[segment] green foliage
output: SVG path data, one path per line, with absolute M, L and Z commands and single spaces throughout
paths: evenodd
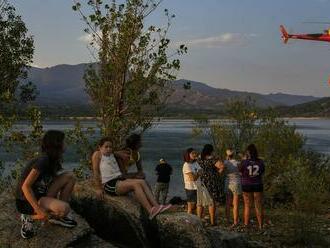
M 205 134 L 211 139 L 214 145 L 216 150 L 220 156 L 224 155 L 226 149 L 231 148 L 238 152 L 243 152 L 246 146 L 251 143 L 252 139 L 256 136 L 258 126 L 256 125 L 259 120 L 259 111 L 256 107 L 254 103 L 251 99 L 247 99 L 242 101 L 234 101 L 234 100 L 227 102 L 225 107 L 228 120 L 214 121 L 212 123 L 208 124 L 206 120 L 203 120 L 202 126 L 200 126 L 201 122 L 197 120 L 198 125 L 195 127 L 203 129 Z
M 90 127 L 83 127 L 80 121 L 76 120 L 75 124 L 74 129 L 66 132 L 66 141 L 70 144 L 76 146 L 76 151 L 80 159 L 78 167 L 73 170 L 78 179 L 85 179 L 89 174 L 91 167 L 91 158 L 92 154 L 96 147 L 96 133 L 94 128 Z
M 209 121 L 203 117 L 196 120 L 196 129 L 200 130 L 198 133 L 195 129 L 194 134 L 204 133 L 210 137 L 219 155 L 223 157 L 226 149 L 230 147 L 235 149 L 239 155 L 239 153 L 243 154 L 245 147 L 249 144 L 254 143 L 257 147 L 261 158 L 265 161 L 266 167 L 266 171 L 264 177 L 265 193 L 266 197 L 270 203 L 283 203 L 287 204 L 291 203 L 294 208 L 300 211 L 315 213 L 319 212 L 322 205 L 326 203 L 326 199 L 330 199 L 330 166 L 329 157 L 323 156 L 317 153 L 304 150 L 305 138 L 296 131 L 296 127 L 291 125 L 285 120 L 278 117 L 277 113 L 270 109 L 266 111 L 257 109 L 251 100 L 231 102 L 227 104 L 227 120 L 213 121 Z
M 33 44 L 33 38 L 27 35 L 27 29 L 24 22 L 21 19 L 21 17 L 15 14 L 15 8 L 9 4 L 8 4 L 6 0 L 0 0 L 0 45 L 1 43 L 0 52 L 0 76 L 1 80 L 0 89 L 0 109 L 4 108 L 3 103 L 9 103 L 15 100 L 16 96 L 16 91 L 21 84 L 24 92 L 24 87 L 19 79 L 25 79 L 27 76 L 27 67 L 32 61 L 33 53 L 34 49 Z
M 85 73 L 86 90 L 93 102 L 101 119 L 101 134 L 112 136 L 117 147 L 121 145 L 129 132 L 138 128 L 143 131 L 151 127 L 152 120 L 158 114 L 171 91 L 169 86 L 171 80 L 175 80 L 175 72 L 180 69 L 180 61 L 175 57 L 187 52 L 186 46 L 182 45 L 170 53 L 168 52 L 170 40 L 166 37 L 173 17 L 166 8 L 164 12 L 167 22 L 165 29 L 154 26 L 145 27 L 146 19 L 159 5 L 162 1 L 126 0 L 122 5 L 113 0 L 109 4 L 98 1 L 88 1 L 87 5 L 92 11 L 88 14 L 83 13 L 83 5 L 76 0 L 72 10 L 80 12 L 87 25 L 85 32 L 89 34 L 91 38 L 90 42 L 91 50 L 96 52 L 97 65 L 91 66 Z
M 293 224 L 293 233 L 287 239 L 284 243 L 289 246 L 302 247 L 328 247 L 328 244 L 324 234 L 321 233 L 322 226 L 316 220 L 316 216 L 312 213 L 305 213 L 300 211 L 288 216 L 288 221 Z
M 30 106 L 27 112 L 27 117 L 28 123 L 31 129 L 27 131 L 21 130 L 17 130 L 13 128 L 5 134 L 4 138 L 2 141 L 2 145 L 8 153 L 12 153 L 16 159 L 14 162 L 13 167 L 8 171 L 11 173 L 4 175 L 4 167 L 0 168 L 0 186 L 4 187 L 9 185 L 15 183 L 19 175 L 22 168 L 26 163 L 26 161 L 30 160 L 38 156 L 40 151 L 40 146 L 42 137 L 44 133 L 42 123 L 42 118 L 40 110 L 36 107 Z M 2 162 L 0 165 L 4 165 Z
M 29 108 L 27 115 L 32 125 L 32 131 L 26 133 L 12 129 L 13 123 L 19 119 L 18 112 L 20 108 L 17 107 L 19 103 L 28 103 L 35 100 L 37 94 L 36 87 L 30 82 L 23 82 L 27 77 L 27 69 L 32 60 L 34 49 L 33 42 L 33 38 L 27 34 L 27 29 L 20 16 L 16 15 L 14 7 L 5 0 L 0 0 L 0 76 L 1 80 L 0 85 L 0 144 L 7 149 L 8 152 L 14 152 L 17 159 L 13 169 L 12 167 L 9 174 L 5 173 L 4 162 L 0 160 L 0 189 L 2 189 L 10 184 L 16 178 L 24 160 L 34 155 L 35 151 L 36 143 L 42 132 L 42 128 L 40 120 L 41 116 L 40 112 L 35 108 Z

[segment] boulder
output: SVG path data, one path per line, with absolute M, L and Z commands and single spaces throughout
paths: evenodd
M 128 247 L 161 247 L 165 248 L 176 247 L 206 247 L 246 247 L 247 243 L 241 234 L 230 233 L 222 231 L 219 227 L 209 229 L 204 227 L 201 220 L 197 217 L 186 213 L 187 212 L 172 210 L 159 215 L 151 221 L 148 219 L 148 215 L 136 201 L 131 196 L 110 196 L 106 195 L 103 201 L 96 199 L 95 192 L 91 186 L 90 181 L 84 181 L 78 183 L 75 187 L 71 205 L 76 212 L 84 217 L 95 230 L 98 236 L 106 240 Z
M 0 247 L 10 247 L 12 248 L 17 247 L 21 248 L 26 247 L 52 247 L 50 248 L 59 247 L 79 247 L 75 245 L 80 243 L 84 240 L 88 240 L 93 231 L 85 220 L 79 216 L 75 214 L 75 218 L 78 223 L 77 227 L 71 229 L 62 227 L 48 223 L 43 223 L 39 221 L 34 222 L 37 228 L 37 232 L 35 236 L 27 240 L 21 238 L 20 233 L 21 223 L 19 218 L 20 214 L 16 211 L 14 198 L 12 193 L 5 192 L 1 194 L 0 203 Z M 100 245 L 102 243 L 108 246 L 99 246 L 102 247 L 115 247 L 105 243 L 103 241 L 99 241 Z

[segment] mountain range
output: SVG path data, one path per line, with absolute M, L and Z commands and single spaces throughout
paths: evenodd
M 168 100 L 168 107 L 172 109 L 180 109 L 184 110 L 188 109 L 201 110 L 221 110 L 226 101 L 233 99 L 241 99 L 249 97 L 255 100 L 257 105 L 263 107 L 292 106 L 306 103 L 320 99 L 313 96 L 304 96 L 279 93 L 273 94 L 261 94 L 250 92 L 237 91 L 226 89 L 215 88 L 201 82 L 197 82 L 188 80 L 181 79 L 173 82 L 173 93 Z M 33 82 L 37 87 L 39 91 L 39 95 L 37 99 L 37 103 L 42 106 L 49 106 L 53 107 L 60 106 L 86 106 L 91 104 L 90 100 L 84 89 L 84 85 L 83 74 L 88 64 L 69 65 L 63 64 L 51 67 L 41 68 L 31 67 L 29 73 L 28 80 Z M 183 88 L 189 81 L 190 87 L 189 91 Z

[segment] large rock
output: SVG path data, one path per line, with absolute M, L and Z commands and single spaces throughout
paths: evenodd
M 76 216 L 76 220 L 78 223 L 77 227 L 71 229 L 49 224 L 50 223 L 41 224 L 41 222 L 36 222 L 37 232 L 33 238 L 26 240 L 21 238 L 20 233 L 21 223 L 19 219 L 19 214 L 16 210 L 15 205 L 14 198 L 12 194 L 5 192 L 0 195 L 0 247 L 17 247 L 21 248 L 26 247 L 42 247 L 44 248 L 49 247 L 53 248 L 56 247 L 78 247 L 80 243 L 88 240 L 93 231 L 85 220 L 77 215 Z M 103 240 L 98 242 L 103 245 L 99 247 L 114 247 L 109 244 L 105 244 Z
M 200 219 L 193 215 L 190 215 L 184 212 L 175 211 L 171 211 L 158 215 L 154 220 L 150 221 L 148 216 L 132 197 L 122 196 L 105 196 L 104 201 L 97 200 L 95 196 L 95 191 L 93 190 L 89 181 L 85 181 L 77 184 L 74 191 L 74 195 L 72 201 L 72 206 L 76 212 L 83 216 L 95 230 L 100 237 L 118 244 L 130 247 L 161 247 L 165 248 L 192 247 L 201 247 L 205 248 L 212 247 L 246 247 L 247 243 L 241 235 L 222 232 L 219 227 L 211 229 L 204 228 Z

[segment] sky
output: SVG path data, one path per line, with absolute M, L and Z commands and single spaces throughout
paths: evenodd
M 181 70 L 176 77 L 206 83 L 212 87 L 267 94 L 280 92 L 292 94 L 317 96 L 321 97 L 330 96 L 330 84 L 327 83 L 330 77 L 330 43 L 326 43 L 310 41 L 290 41 L 287 45 L 283 44 L 279 30 L 279 25 L 283 24 L 290 32 L 299 33 L 319 33 L 330 27 L 330 0 L 201 0 L 164 0 L 155 13 L 148 17 L 147 23 L 162 25 L 166 23 L 162 10 L 166 8 L 176 15 L 170 30 L 169 37 L 174 45 L 184 43 L 188 46 L 188 54 L 181 58 Z M 43 68 L 61 64 L 76 64 L 94 61 L 86 45 L 84 31 L 85 25 L 80 16 L 72 10 L 72 0 L 8 0 L 16 7 L 17 13 L 21 15 L 34 39 L 35 43 L 34 66 Z M 313 24 L 304 22 L 329 22 L 329 24 Z

